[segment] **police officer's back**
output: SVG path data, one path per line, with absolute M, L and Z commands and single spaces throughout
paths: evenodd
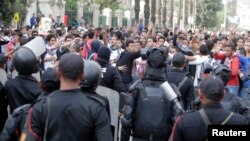
M 174 113 L 172 109 L 173 107 L 171 103 L 165 99 L 163 91 L 158 87 L 166 81 L 165 66 L 165 59 L 164 52 L 156 48 L 155 48 L 147 52 L 147 58 L 148 64 L 145 77 L 137 86 L 132 92 L 132 94 L 127 97 L 126 103 L 124 107 L 124 116 L 121 120 L 122 126 L 122 134 L 121 141 L 128 141 L 130 134 L 131 129 L 133 133 L 134 140 L 146 141 L 151 140 L 162 140 L 167 141 L 171 133 L 173 115 Z
M 30 108 L 32 108 L 32 104 L 26 104 L 16 108 L 13 112 L 13 114 L 9 115 L 4 127 L 4 128 L 0 136 L 0 140 L 3 141 L 19 141 L 25 124 L 28 113 Z M 42 93 L 37 100 L 38 101 L 43 98 L 45 98 L 49 94 L 54 91 L 59 89 L 60 85 L 59 79 L 57 78 L 56 71 L 54 68 L 47 68 L 43 73 L 41 79 L 41 83 Z
M 82 80 L 83 74 L 83 61 L 81 57 L 75 54 L 68 53 L 62 56 L 59 61 L 59 66 L 58 73 L 60 80 L 60 90 L 54 92 L 48 96 L 46 100 L 42 100 L 36 103 L 33 107 L 29 114 L 30 119 L 28 123 L 27 127 L 23 134 L 23 137 L 32 137 L 38 140 L 44 138 L 49 141 L 70 140 L 75 141 L 86 140 L 91 141 L 96 137 L 98 141 L 109 141 L 113 140 L 112 135 L 110 129 L 110 124 L 107 112 L 105 108 L 93 100 L 89 99 L 86 95 L 82 94 L 81 90 L 79 88 L 80 81 Z
M 200 84 L 199 89 L 199 95 L 201 102 L 203 106 L 201 110 L 194 112 L 186 113 L 177 118 L 172 133 L 171 139 L 174 141 L 203 141 L 207 139 L 207 134 L 208 136 L 206 122 L 203 121 L 203 117 L 202 116 L 206 115 L 208 119 L 211 124 L 238 124 L 238 125 L 247 123 L 246 119 L 242 116 L 238 114 L 232 113 L 231 112 L 224 109 L 220 103 L 220 102 L 223 97 L 224 93 L 224 87 L 223 83 L 221 79 L 215 76 L 210 76 L 210 77 L 203 79 Z
M 14 53 L 13 60 L 13 64 L 18 73 L 18 76 L 11 80 L 8 80 L 5 85 L 5 92 L 8 103 L 10 107 L 10 113 L 12 113 L 14 109 L 25 104 L 32 103 L 38 97 L 41 92 L 38 82 L 32 75 L 30 74 L 35 73 L 39 70 L 38 65 L 35 54 L 32 51 L 25 47 L 21 47 Z
M 186 110 L 190 108 L 191 102 L 195 99 L 194 90 L 193 81 L 191 78 L 187 77 L 184 71 L 183 70 L 185 66 L 185 58 L 183 54 L 182 53 L 178 53 L 174 55 L 172 59 L 172 69 L 168 72 L 167 73 L 167 79 L 169 83 L 172 83 L 176 85 L 176 86 L 179 90 L 181 94 L 183 102 L 184 108 Z

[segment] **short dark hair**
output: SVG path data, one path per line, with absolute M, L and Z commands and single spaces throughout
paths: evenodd
M 53 34 L 49 34 L 48 36 L 47 34 L 46 41 L 48 42 L 53 38 L 57 39 L 55 38 L 57 37 Z
M 128 40 L 126 43 L 126 47 L 130 46 L 128 45 L 135 42 L 132 40 Z
M 148 39 L 152 39 L 154 43 L 155 41 L 156 43 L 156 38 L 154 37 L 148 37 Z
M 141 41 L 137 41 L 134 43 L 139 43 L 142 47 L 142 42 Z
M 228 43 L 230 44 L 225 45 L 225 47 L 229 47 L 230 48 L 234 51 L 236 51 L 236 48 L 234 44 L 232 43 Z
M 200 54 L 203 55 L 207 55 L 209 51 L 207 45 L 201 45 L 200 48 Z
M 59 71 L 62 73 L 63 77 L 74 81 L 80 78 L 81 74 L 83 74 L 84 66 L 83 60 L 80 56 L 73 53 L 67 53 L 63 55 L 62 56 L 59 61 Z
M 93 39 L 94 38 L 94 34 L 96 34 L 92 31 L 89 31 L 88 34 L 87 34 L 90 39 Z
M 74 37 L 72 34 L 68 34 L 65 38 L 65 42 L 68 38 L 73 39 Z
M 165 41 L 165 38 L 162 36 L 161 35 L 158 39 L 158 42 L 161 38 L 162 39 Z

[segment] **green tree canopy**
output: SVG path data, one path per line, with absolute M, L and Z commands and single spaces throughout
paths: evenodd
M 11 22 L 14 16 L 15 12 L 19 12 L 20 14 L 20 22 L 21 24 L 24 20 L 27 12 L 27 7 L 26 0 L 1 0 L 0 5 L 0 21 L 4 21 L 2 22 L 6 25 L 9 25 Z
M 222 20 L 218 13 L 223 10 L 223 5 L 221 1 L 222 0 L 198 0 L 197 3 L 197 25 L 201 27 L 213 28 L 219 25 L 220 25 Z

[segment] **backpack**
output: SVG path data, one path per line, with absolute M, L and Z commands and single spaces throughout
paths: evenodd
M 204 109 L 201 109 L 198 111 L 201 116 L 201 117 L 203 121 L 206 126 L 207 128 L 209 124 L 210 126 L 211 124 L 211 123 L 208 117 L 207 118 L 207 114 L 206 114 Z M 230 120 L 234 113 L 232 112 L 231 112 L 220 125 L 226 125 L 229 120 Z M 207 137 L 205 141 L 208 141 Z
M 21 134 L 24 128 L 28 114 L 28 109 L 29 111 L 30 104 L 26 104 L 22 106 L 21 106 L 14 110 L 12 115 L 9 116 L 7 120 L 4 128 L 2 132 L 0 140 L 20 140 Z
M 134 126 L 134 133 L 135 137 L 137 137 L 146 139 L 150 139 L 154 140 L 151 138 L 158 139 L 167 139 L 169 136 L 171 132 L 171 127 L 170 123 L 171 115 L 171 103 L 167 101 L 167 100 L 164 95 L 164 91 L 154 82 L 147 85 L 143 84 L 139 84 L 138 89 L 139 90 L 137 99 L 136 104 Z

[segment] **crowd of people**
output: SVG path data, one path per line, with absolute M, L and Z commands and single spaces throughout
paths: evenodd
M 250 116 L 245 100 L 249 99 L 250 89 L 250 31 L 239 35 L 234 29 L 227 35 L 217 32 L 210 32 L 203 30 L 193 30 L 183 31 L 176 29 L 172 30 L 167 28 L 157 29 L 150 23 L 148 27 L 140 25 L 131 27 L 113 28 L 92 28 L 86 25 L 82 28 L 78 25 L 66 28 L 62 26 L 54 28 L 45 35 L 39 35 L 38 28 L 34 28 L 35 18 L 31 22 L 32 26 L 28 26 L 18 29 L 2 28 L 0 38 L 1 53 L 0 58 L 0 129 L 1 133 L 0 140 L 36 140 L 45 139 L 53 141 L 64 140 L 88 140 L 109 141 L 113 140 L 113 130 L 110 124 L 109 102 L 104 97 L 100 97 L 95 91 L 99 85 L 115 90 L 120 94 L 119 115 L 117 112 L 117 118 L 121 119 L 121 141 L 128 141 L 131 135 L 135 141 L 149 141 L 168 140 L 179 141 L 183 140 L 204 141 L 207 137 L 207 123 L 204 123 L 204 116 L 209 119 L 209 124 L 248 124 Z M 46 51 L 38 58 L 23 46 L 38 36 L 43 37 Z M 169 82 L 177 95 L 185 112 L 180 112 L 173 102 L 166 99 L 164 92 L 160 87 L 165 81 Z M 34 73 L 38 73 L 39 79 L 33 77 Z M 13 72 L 18 72 L 17 77 Z

